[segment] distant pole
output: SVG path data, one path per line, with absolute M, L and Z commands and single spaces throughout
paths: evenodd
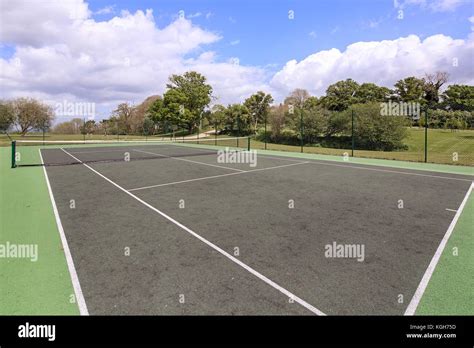
M 425 111 L 425 136 L 424 153 L 424 160 L 425 164 L 427 162 L 428 148 L 428 137 L 428 108 L 426 108 Z
M 303 153 L 304 141 L 303 136 L 304 138 L 303 121 L 303 110 L 299 110 L 300 112 L 300 139 L 301 153 Z
M 351 109 L 351 125 L 352 123 L 351 130 L 351 143 L 352 141 L 351 150 L 351 156 L 354 157 L 355 140 L 354 137 L 354 111 L 355 110 Z
M 43 124 L 42 130 L 42 134 L 43 146 L 45 145 L 45 130 L 46 126 L 44 125 Z
M 239 143 L 240 131 L 240 115 L 238 115 L 237 118 L 237 147 L 239 147 Z
M 264 123 L 264 133 L 265 151 L 267 148 L 267 116 L 265 112 Z
M 217 145 L 217 121 L 215 121 L 215 145 Z
M 83 120 L 83 141 L 85 145 L 86 137 L 86 122 L 84 117 Z

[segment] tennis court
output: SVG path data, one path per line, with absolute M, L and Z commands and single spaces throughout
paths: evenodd
M 191 143 L 62 144 L 28 147 L 30 151 L 40 151 L 60 227 L 76 294 L 82 314 L 219 314 L 278 315 L 411 314 L 416 308 L 429 264 L 463 206 L 473 180 L 469 176 L 277 156 L 257 152 L 256 167 L 245 163 L 221 163 L 211 140 Z M 215 142 L 220 150 L 227 148 L 249 150 L 244 138 L 239 143 Z M 328 254 L 328 248 L 340 246 L 354 246 L 343 250 L 362 251 L 355 254 Z M 26 150 L 22 160 L 25 165 L 37 165 L 29 162 Z

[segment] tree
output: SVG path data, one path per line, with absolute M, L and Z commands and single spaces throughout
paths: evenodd
M 13 109 L 14 121 L 23 137 L 28 132 L 32 130 L 37 130 L 49 128 L 54 120 L 54 113 L 52 108 L 48 105 L 31 98 L 18 98 L 13 100 L 11 105 Z
M 351 79 L 347 79 L 344 81 L 339 81 L 329 86 L 326 91 L 326 95 L 321 99 L 321 104 L 329 110 L 340 111 L 347 109 L 348 107 L 356 102 L 355 94 L 359 88 L 359 84 L 355 81 Z
M 395 99 L 400 102 L 418 102 L 424 104 L 425 100 L 424 98 L 425 92 L 425 82 L 423 79 L 419 79 L 415 77 L 409 77 L 404 79 L 400 80 L 395 83 L 395 89 L 394 91 L 395 95 Z
M 280 142 L 282 132 L 286 124 L 288 108 L 288 106 L 284 104 L 279 104 L 281 105 L 271 107 L 269 114 L 268 121 L 270 125 L 271 133 L 271 137 L 272 141 L 276 142 Z M 263 135 L 267 138 L 267 133 Z
M 424 80 L 423 78 L 424 84 L 424 97 L 429 106 L 433 106 L 439 102 L 439 93 L 440 89 L 448 80 L 448 74 L 445 72 L 437 72 L 434 74 L 426 74 Z
M 3 101 L 0 101 L 0 132 L 5 132 L 10 128 L 14 121 L 14 111 L 12 106 L 10 102 L 1 100 Z
M 227 107 L 225 112 L 226 120 L 225 122 L 227 130 L 233 133 L 237 132 L 239 136 L 246 133 L 250 133 L 251 127 L 252 119 L 248 109 L 245 105 L 239 104 L 232 104 Z
M 210 104 L 212 93 L 212 87 L 206 83 L 206 78 L 202 75 L 194 71 L 190 71 L 180 75 L 173 75 L 169 78 L 168 89 L 164 96 L 164 100 L 163 104 L 164 110 L 156 115 L 161 120 L 167 117 L 173 124 L 184 124 L 191 133 L 194 130 L 200 121 L 205 108 Z
M 161 99 L 161 96 L 157 95 L 153 95 L 148 97 L 142 102 L 133 108 L 133 109 L 130 121 L 131 132 L 135 134 L 142 133 L 144 130 L 145 119 L 149 116 L 148 111 L 150 107 L 156 100 Z
M 208 121 L 211 126 L 218 132 L 224 128 L 225 127 L 226 115 L 226 110 L 225 106 L 219 104 L 215 104 L 212 108 L 209 114 L 208 115 Z
M 262 91 L 258 91 L 257 93 L 252 95 L 245 100 L 244 104 L 250 114 L 252 122 L 254 126 L 254 132 L 257 133 L 258 123 L 263 121 L 267 118 L 269 108 L 271 103 L 273 103 L 273 98 L 270 94 L 266 94 Z
M 292 105 L 297 108 L 301 109 L 303 108 L 305 103 L 310 97 L 310 95 L 308 91 L 304 89 L 296 89 L 290 93 L 290 95 L 285 98 L 284 103 L 286 105 Z
M 450 85 L 442 95 L 442 107 L 452 110 L 470 111 L 474 111 L 474 86 L 464 85 L 458 85 Z
M 112 117 L 117 123 L 117 128 L 120 133 L 131 134 L 131 124 L 133 112 L 133 108 L 130 104 L 126 103 L 120 103 L 117 107 L 112 113 Z
M 391 93 L 390 89 L 383 87 L 378 86 L 373 83 L 362 83 L 356 91 L 354 96 L 356 100 L 354 101 L 359 104 L 373 102 L 383 102 L 387 101 Z
M 406 118 L 398 116 L 382 116 L 380 113 L 380 107 L 379 103 L 369 103 L 365 104 L 360 104 L 352 106 L 356 117 L 355 122 L 355 134 L 356 144 L 358 148 L 370 150 L 391 151 L 404 148 L 403 141 L 407 134 L 406 126 L 408 121 Z M 346 120 L 350 120 L 350 115 L 351 109 L 344 112 Z

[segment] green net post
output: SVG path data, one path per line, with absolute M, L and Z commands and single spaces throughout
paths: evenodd
M 428 108 L 426 108 L 425 113 L 425 125 L 424 144 L 424 160 L 425 164 L 427 162 L 428 150 Z
M 11 168 L 16 168 L 16 141 L 12 141 L 11 146 Z
M 300 110 L 300 144 L 301 150 L 300 148 L 301 153 L 303 153 L 304 141 L 304 137 L 303 114 L 303 110 Z
M 354 111 L 352 108 L 351 113 L 351 157 L 354 157 L 355 139 L 354 136 Z
M 264 147 L 266 151 L 267 148 L 267 116 L 265 112 L 264 123 Z

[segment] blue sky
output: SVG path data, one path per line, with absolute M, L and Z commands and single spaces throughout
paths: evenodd
M 226 104 L 240 102 L 259 89 L 272 94 L 277 103 L 296 88 L 303 88 L 317 96 L 323 95 L 328 85 L 350 77 L 361 83 L 370 81 L 390 88 L 397 80 L 410 76 L 422 77 L 426 74 L 442 71 L 449 73 L 449 83 L 474 84 L 474 2 L 469 0 L 273 0 L 168 0 L 164 1 L 64 0 L 0 0 L 0 98 L 35 97 L 49 103 L 80 102 L 94 103 L 101 117 L 105 117 L 120 102 L 139 103 L 148 96 L 165 93 L 168 76 L 192 70 L 202 73 L 213 87 L 216 103 Z M 178 15 L 184 10 L 184 18 Z
M 192 18 L 193 23 L 219 34 L 224 39 L 209 47 L 218 51 L 222 57 L 238 56 L 242 64 L 247 64 L 263 66 L 270 64 L 282 64 L 291 59 L 299 60 L 316 51 L 337 48 L 342 50 L 352 42 L 388 40 L 413 34 L 423 37 L 441 33 L 456 38 L 464 38 L 471 32 L 468 18 L 474 14 L 474 2 L 464 1 L 451 12 L 427 10 L 420 6 L 407 6 L 404 10 L 404 20 L 397 19 L 398 12 L 392 0 L 325 0 L 313 1 L 295 0 L 291 1 L 265 0 L 226 0 L 198 1 L 194 0 L 180 1 L 101 1 L 89 1 L 91 10 L 96 11 L 109 7 L 113 8 L 116 14 L 93 15 L 98 20 L 108 20 L 122 10 L 134 11 L 147 8 L 153 9 L 157 26 L 164 27 L 176 18 L 179 11 L 184 10 L 186 17 L 201 14 Z M 290 21 L 288 17 L 290 10 L 294 11 L 294 19 Z

